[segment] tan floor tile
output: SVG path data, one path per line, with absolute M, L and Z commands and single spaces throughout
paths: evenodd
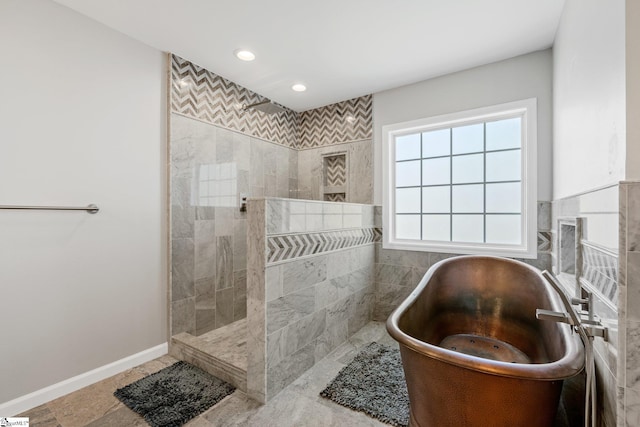
M 30 426 L 45 427 L 60 427 L 60 425 L 46 404 L 34 408 L 16 416 L 21 417 L 28 417 Z
M 87 427 L 137 427 L 148 426 L 145 420 L 140 416 L 125 406 L 123 406 L 118 409 L 88 424 Z
M 118 409 L 124 405 L 113 395 L 115 390 L 144 377 L 146 375 L 134 369 L 127 371 L 104 380 L 57 399 L 49 403 L 48 406 L 52 413 L 63 427 L 79 427 L 84 426 Z

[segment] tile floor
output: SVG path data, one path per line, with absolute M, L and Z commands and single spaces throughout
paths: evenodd
M 246 396 L 243 392 L 237 391 L 188 423 L 187 427 L 238 426 L 280 427 L 297 426 L 388 426 L 361 413 L 345 408 L 319 396 L 320 391 L 336 376 L 340 369 L 350 362 L 362 347 L 373 341 L 389 345 L 397 345 L 387 334 L 382 322 L 370 322 L 350 339 L 305 373 L 265 405 L 260 405 Z M 167 355 L 32 409 L 19 416 L 30 417 L 30 425 L 46 427 L 115 426 L 131 427 L 147 425 L 145 421 L 113 396 L 115 390 L 174 363 L 177 360 Z

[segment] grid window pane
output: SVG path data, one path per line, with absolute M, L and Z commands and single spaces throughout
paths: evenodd
M 484 176 L 484 163 L 483 154 L 471 155 L 457 156 L 452 158 L 453 167 L 452 182 L 455 183 L 474 183 L 483 182 Z
M 422 133 L 422 155 L 424 158 L 450 155 L 450 128 Z
M 396 156 L 396 160 L 403 160 L 416 159 L 420 158 L 420 134 L 412 134 L 410 135 L 397 136 L 395 139 Z
M 521 215 L 486 215 L 486 239 L 487 243 L 506 244 L 510 244 L 517 245 L 521 244 Z
M 401 239 L 420 240 L 420 215 L 396 215 L 396 238 Z
M 480 184 L 478 185 L 471 185 L 453 186 L 452 191 L 452 202 L 453 213 L 484 213 L 484 186 Z
M 450 215 L 423 215 L 422 219 L 423 223 L 423 240 L 438 241 L 450 241 Z
M 396 190 L 396 213 L 420 213 L 420 188 L 400 188 Z
M 453 215 L 452 222 L 452 233 L 453 241 L 459 242 L 476 243 L 482 243 L 484 240 L 484 224 L 483 215 Z
M 500 181 L 521 180 L 521 150 L 514 150 L 512 151 L 504 151 L 489 153 L 486 154 L 486 178 L 487 182 Z
M 396 163 L 396 187 L 415 186 L 420 186 L 420 160 L 414 161 L 402 162 Z
M 422 161 L 422 185 L 433 185 L 450 184 L 450 157 L 440 158 L 425 160 Z
M 448 186 L 434 187 L 426 187 L 422 188 L 422 213 L 450 213 L 450 205 L 451 187 L 447 185 Z
M 515 118 L 502 120 L 486 123 L 486 151 L 513 148 L 521 148 L 521 120 L 520 116 Z
M 484 149 L 484 123 L 478 124 L 452 128 L 452 148 L 453 154 L 459 154 L 475 152 L 482 152 Z
M 486 213 L 521 213 L 521 183 L 503 183 L 499 184 L 486 184 Z

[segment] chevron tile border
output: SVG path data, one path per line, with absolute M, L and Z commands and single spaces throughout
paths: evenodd
M 170 98 L 170 107 L 173 112 L 257 137 L 292 148 L 312 148 L 372 138 L 372 94 L 300 113 L 285 108 L 283 113 L 269 114 L 256 110 L 243 110 L 244 106 L 263 101 L 268 99 L 172 53 L 171 57 Z
M 360 97 L 300 113 L 301 115 L 298 138 L 298 149 L 312 148 L 372 138 L 372 94 Z
M 537 231 L 537 252 L 548 253 L 552 251 L 552 232 L 548 231 Z
M 583 272 L 582 279 L 588 282 L 613 304 L 617 307 L 618 293 L 618 258 L 607 251 L 601 250 L 597 246 L 584 242 L 582 243 L 583 265 Z
M 274 235 L 268 236 L 267 241 L 267 265 L 290 260 L 310 255 L 334 251 L 381 241 L 382 231 L 378 228 L 364 228 L 359 229 L 331 231 L 310 233 Z
M 242 107 L 266 100 L 266 98 L 215 74 L 176 55 L 171 55 L 171 78 L 170 101 L 171 111 L 180 114 L 257 137 L 295 149 L 298 130 L 299 114 L 289 109 L 277 114 L 267 114 L 261 111 L 250 109 L 245 111 Z

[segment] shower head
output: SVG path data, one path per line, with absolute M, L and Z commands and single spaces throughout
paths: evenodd
M 255 109 L 263 112 L 267 114 L 276 114 L 285 111 L 285 108 L 267 99 L 267 100 L 244 106 L 243 110 L 245 111 L 249 109 Z

